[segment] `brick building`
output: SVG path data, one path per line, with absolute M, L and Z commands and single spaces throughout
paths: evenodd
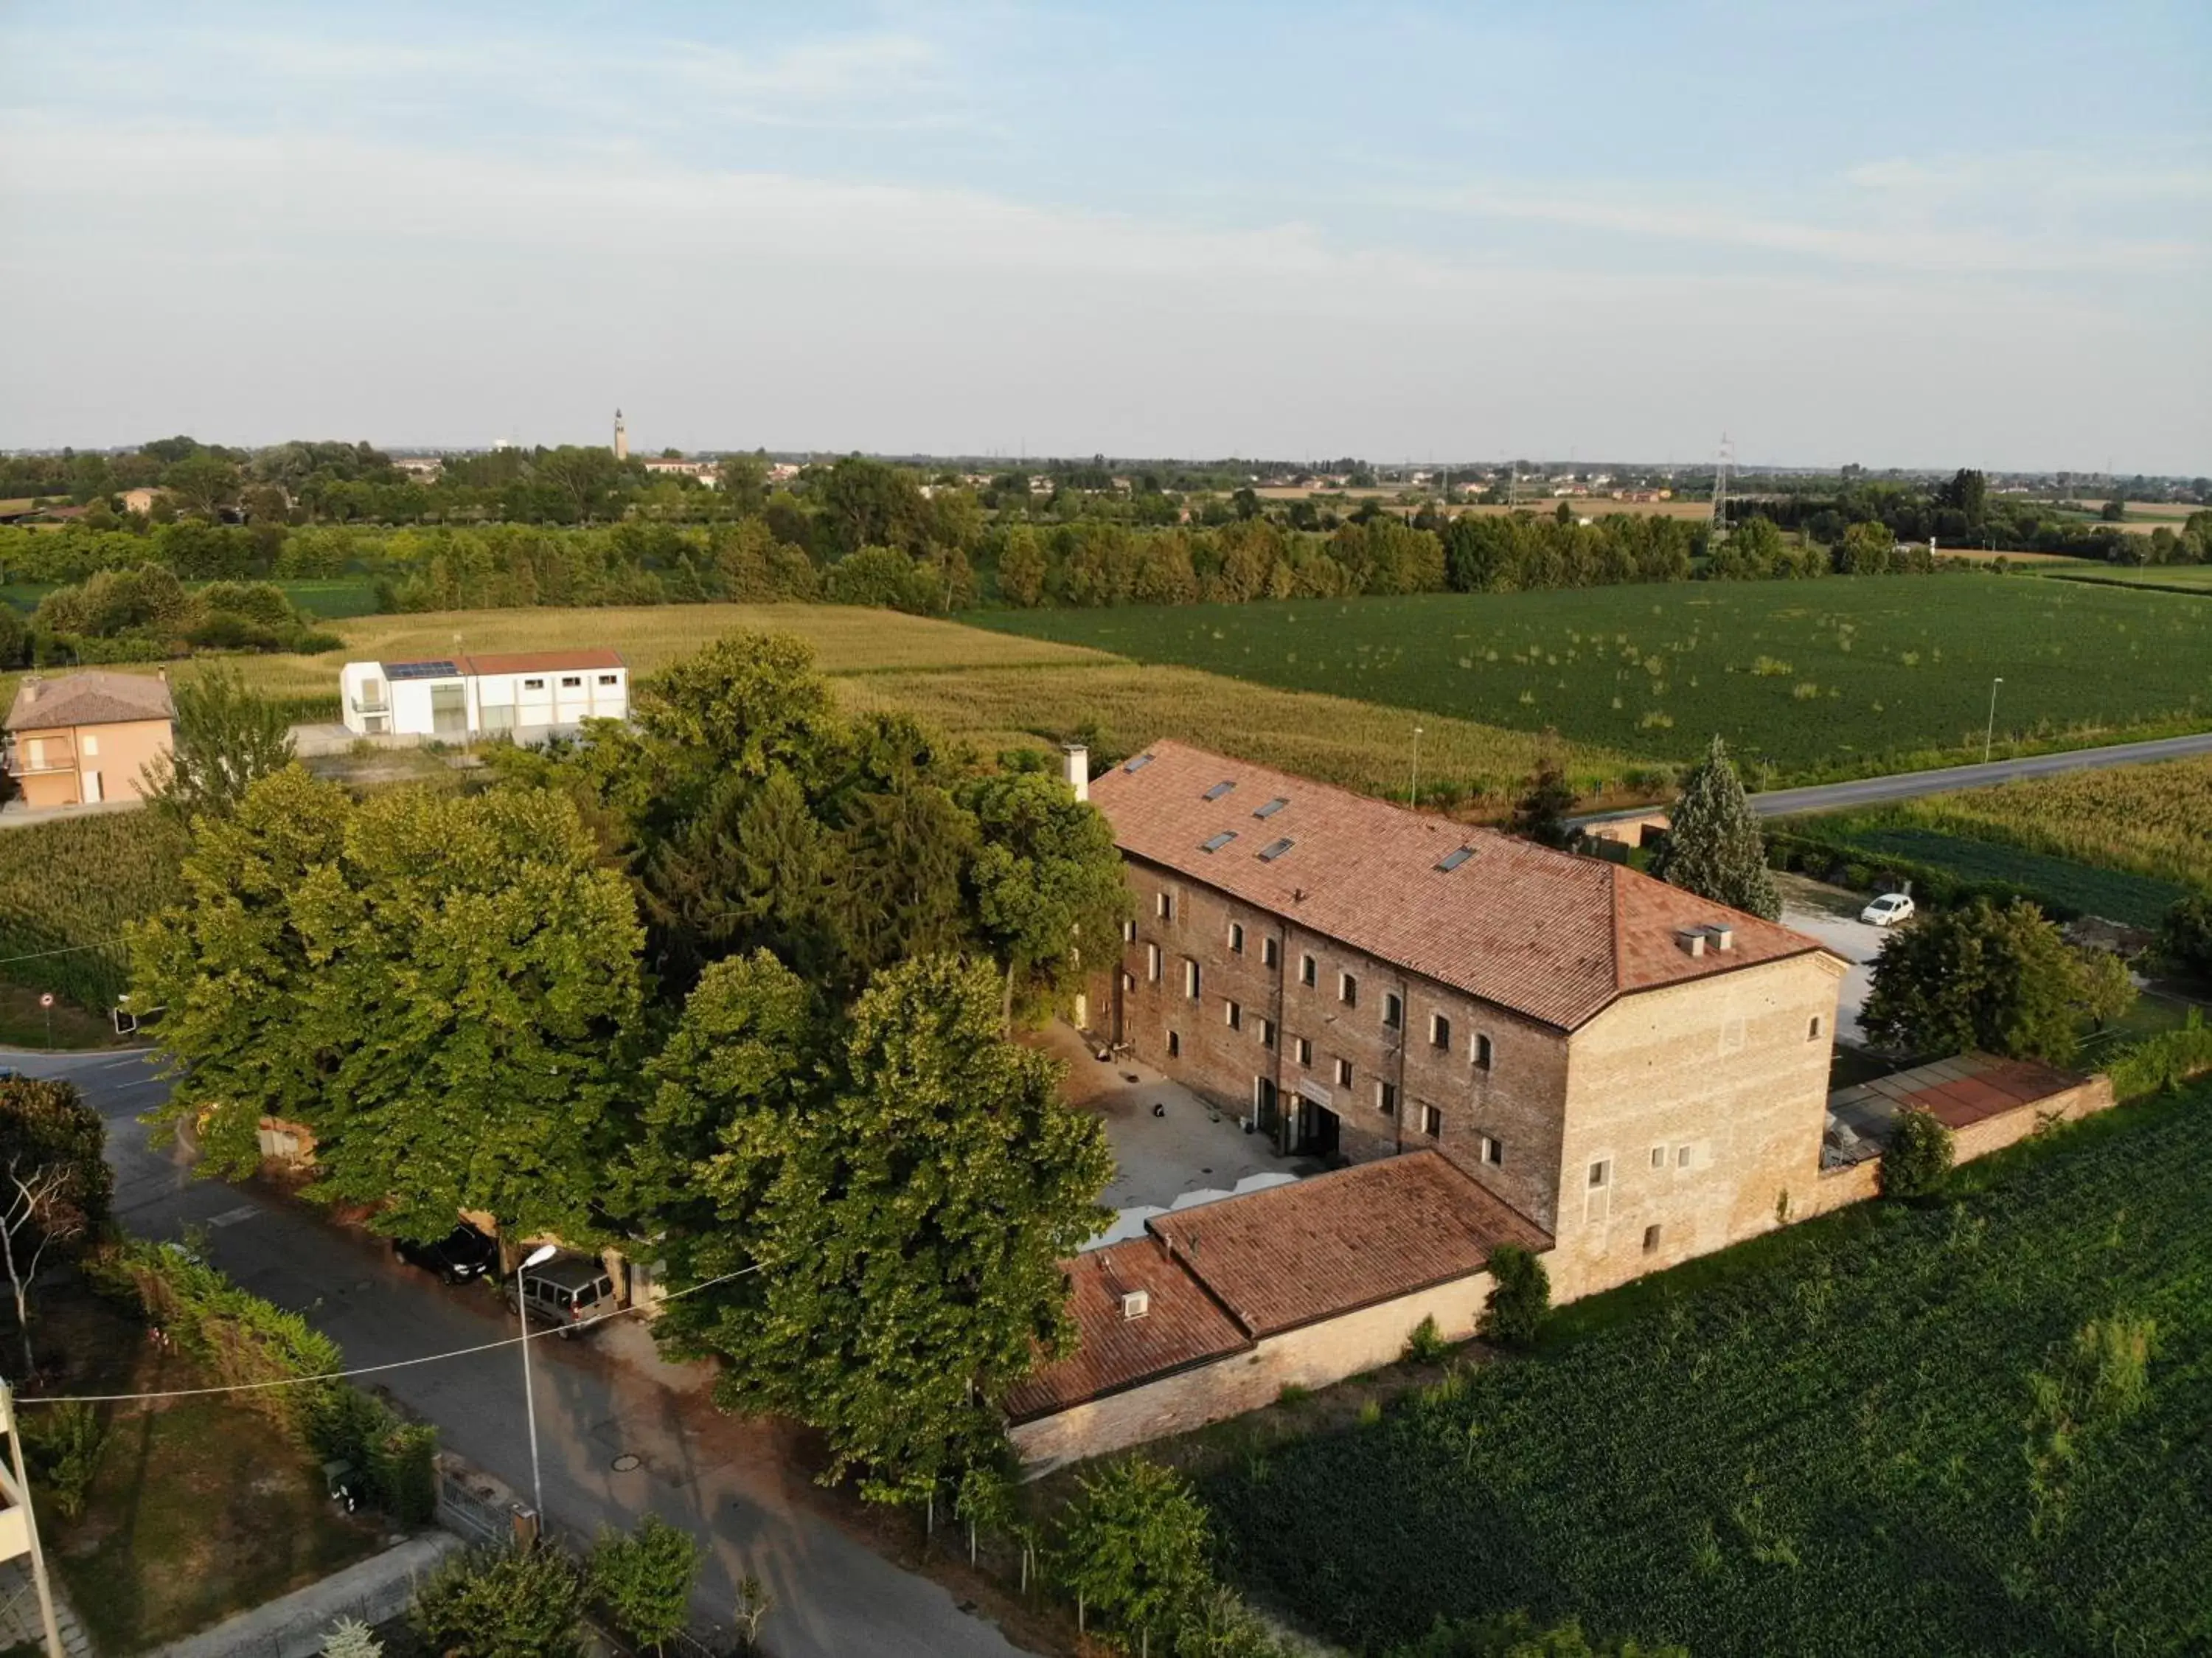
M 1810 938 L 1600 860 L 1563 854 L 1182 745 L 1163 741 L 1097 779 L 1090 793 L 1112 824 L 1137 904 L 1117 971 L 1094 985 L 1079 1013 L 1098 1037 L 1122 1045 L 1273 1137 L 1282 1149 L 1355 1163 L 1431 1149 L 1552 1238 L 1554 1294 L 1568 1299 L 1717 1248 L 1808 1210 L 1819 1178 L 1829 1060 L 1842 963 Z

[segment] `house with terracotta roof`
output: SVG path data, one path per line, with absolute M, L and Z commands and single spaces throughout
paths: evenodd
M 1024 1377 L 1004 1400 L 1012 1444 L 1032 1472 L 1179 1432 L 1271 1403 L 1286 1386 L 1317 1387 L 1399 1358 L 1413 1330 L 1429 1319 L 1447 1340 L 1471 1337 L 1488 1293 L 1491 1251 L 1507 1241 L 1540 1254 L 1552 1245 L 1545 1233 L 1431 1149 L 1151 1218 L 1142 1236 L 1086 1252 L 1066 1265 L 1077 1341 L 1073 1352 Z
M 9 747 L 6 766 L 29 807 L 35 808 L 137 800 L 144 795 L 143 769 L 167 756 L 173 750 L 174 709 L 164 675 L 86 670 L 56 678 L 26 675 L 4 722 Z
M 1095 979 L 1077 1015 L 1102 1045 L 1121 1046 L 1273 1137 L 1282 1151 L 1355 1165 L 1425 1150 L 1554 1242 L 1549 1266 L 1558 1298 L 1588 1294 L 1766 1230 L 1815 1206 L 1838 985 L 1846 966 L 1814 939 L 1601 860 L 1560 852 L 1171 741 L 1160 741 L 1086 785 L 1113 829 L 1137 907 L 1115 968 Z
M 476 737 L 505 735 L 526 741 L 578 729 L 585 720 L 628 718 L 628 671 L 622 655 L 611 649 L 538 652 L 462 654 L 431 660 L 348 662 L 341 670 L 342 717 L 347 728 L 363 737 L 465 741 Z

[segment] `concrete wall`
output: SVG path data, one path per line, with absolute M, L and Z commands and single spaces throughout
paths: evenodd
M 1287 919 L 1133 858 L 1124 866 L 1136 905 L 1135 939 L 1123 946 L 1121 1036 L 1139 1057 L 1240 1118 L 1253 1110 L 1258 1078 L 1272 1082 L 1288 1112 L 1302 1093 L 1337 1114 L 1342 1157 L 1355 1162 L 1432 1145 L 1517 1210 L 1549 1228 L 1553 1217 L 1568 1050 L 1564 1033 L 1391 966 Z M 1094 1030 L 1110 1030 L 1112 986 L 1100 983 L 1090 991 L 1088 1007 Z M 1431 1017 L 1449 1021 L 1447 1046 L 1433 1045 Z M 1440 1132 L 1424 1133 L 1421 1106 L 1440 1113 Z M 1357 980 L 1357 1003 L 1341 1001 L 1340 974 Z M 1188 995 L 1187 964 L 1199 966 L 1199 997 Z M 1385 1023 L 1389 996 L 1400 998 L 1400 1024 Z M 1489 1068 L 1474 1063 L 1480 1039 L 1488 1039 Z M 1301 981 L 1304 958 L 1314 960 L 1313 986 Z M 1377 1085 L 1393 1089 L 1394 1106 L 1384 1110 Z M 1338 1062 L 1351 1065 L 1350 1086 L 1339 1082 Z M 1152 948 L 1159 949 L 1159 979 L 1150 977 Z M 1243 950 L 1233 948 L 1231 926 L 1243 927 Z M 1299 1063 L 1298 1038 L 1310 1045 L 1310 1062 Z M 1267 963 L 1267 942 L 1276 944 L 1276 963 Z M 1486 1139 L 1498 1149 L 1496 1160 L 1485 1157 Z M 1171 913 L 1158 914 L 1163 893 Z
M 1726 1247 L 1804 1212 L 1818 1175 L 1841 964 L 1822 954 L 1763 964 L 1621 999 L 1574 1034 L 1559 1182 L 1559 1203 L 1553 1272 L 1555 1299 L 1571 1299 Z M 1604 1186 L 1591 1185 L 1592 1165 L 1606 1164 Z
M 1447 1340 L 1470 1338 L 1490 1289 L 1489 1276 L 1479 1273 L 1334 1319 L 1261 1339 L 1249 1350 L 1013 1427 L 1008 1436 L 1030 1478 L 1063 1465 L 1198 1428 L 1273 1403 L 1285 1386 L 1319 1388 L 1401 1358 L 1407 1339 L 1425 1318 L 1432 1318 Z

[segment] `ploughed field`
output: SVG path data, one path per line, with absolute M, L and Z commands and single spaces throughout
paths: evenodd
M 1672 1290 L 1664 1278 L 1635 1288 L 1609 1322 L 1597 1301 L 1565 1312 L 1594 1328 L 1550 1356 L 1465 1370 L 1352 1429 L 1226 1457 L 1203 1486 L 1246 1585 L 1364 1654 L 1420 1636 L 1435 1620 L 1528 1608 L 1543 1620 L 1575 1612 L 1592 1631 L 1681 1643 L 1701 1658 L 1757 1655 L 2180 1653 L 2212 1650 L 2212 1212 L 2203 1200 L 2201 1170 L 2212 1155 L 2212 1082 L 2177 1098 L 2130 1107 L 1974 1170 L 1972 1194 L 1948 1206 L 1871 1205 L 1763 1240 L 1751 1268 Z M 2074 1356 L 2084 1326 L 2117 1314 L 2155 1324 L 2141 1396 Z
M 971 617 L 979 625 L 1297 689 L 1442 713 L 1680 763 L 1694 758 L 1716 732 L 1770 784 L 1875 773 L 1980 759 L 1993 678 L 2001 678 L 1995 718 L 1999 751 L 2064 747 L 2212 726 L 2212 606 L 2190 596 L 2076 582 L 1959 576 L 1627 586 L 1580 590 L 1077 611 L 991 612 Z

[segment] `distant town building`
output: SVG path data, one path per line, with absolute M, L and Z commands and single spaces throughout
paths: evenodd
M 163 492 L 158 489 L 151 487 L 138 487 L 122 491 L 119 496 L 125 512 L 143 515 L 149 515 L 155 502 Z
M 618 461 L 627 460 L 629 454 L 629 446 L 624 418 L 621 410 L 617 408 L 614 417 L 612 449 L 615 459 Z
M 90 669 L 50 680 L 30 674 L 22 680 L 5 722 L 9 750 L 6 765 L 30 808 L 46 808 L 140 798 L 146 793 L 141 771 L 172 753 L 174 710 L 165 677 Z
M 709 487 L 715 487 L 719 479 L 719 463 L 710 460 L 665 456 L 646 458 L 641 463 L 647 473 L 658 477 L 670 476 L 692 478 Z
M 508 736 L 523 742 L 574 731 L 588 718 L 627 719 L 628 670 L 622 656 L 610 649 L 528 653 L 458 654 L 447 658 L 401 661 L 354 661 L 341 670 L 342 717 L 347 728 L 362 736 L 461 741 L 480 736 Z
M 396 455 L 392 460 L 392 467 L 407 475 L 411 480 L 426 484 L 436 482 L 441 474 L 444 463 L 441 457 L 432 455 Z

